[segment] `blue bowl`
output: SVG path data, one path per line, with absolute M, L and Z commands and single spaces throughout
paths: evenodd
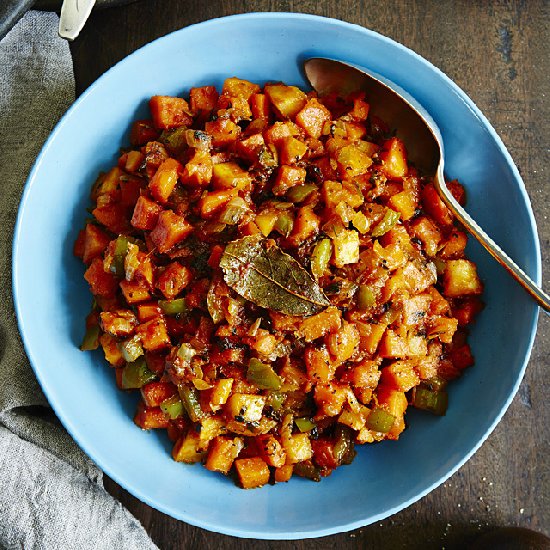
M 541 281 L 540 253 L 535 224 L 523 182 L 511 158 L 495 131 L 469 98 L 439 70 L 413 52 L 385 37 L 360 27 L 335 20 L 301 14 L 267 13 L 241 15 L 208 21 L 177 31 L 136 51 L 105 74 L 79 98 L 57 126 L 44 147 L 29 177 L 19 212 L 13 251 L 13 287 L 20 329 L 30 361 L 55 412 L 80 446 L 105 472 L 136 497 L 163 512 L 194 525 L 235 536 L 268 539 L 293 539 L 327 535 L 360 527 L 392 515 L 430 492 L 460 467 L 490 434 L 510 403 L 520 383 L 533 342 L 538 310 L 521 289 L 476 243 L 469 244 L 469 254 L 477 264 L 486 288 L 484 299 L 487 305 L 470 335 L 477 364 L 450 388 L 450 408 L 443 419 L 413 412 L 407 415 L 409 427 L 398 441 L 361 447 L 353 465 L 341 468 L 318 484 L 300 478 L 249 492 L 235 487 L 232 481 L 199 466 L 181 465 L 171 460 L 167 436 L 138 430 L 132 420 L 137 397 L 116 390 L 113 374 L 99 353 L 83 353 L 78 350 L 90 298 L 81 263 L 71 255 L 73 242 L 86 217 L 90 187 L 98 172 L 115 164 L 119 147 L 128 143 L 128 130 L 132 120 L 145 116 L 147 99 L 154 94 L 183 94 L 192 86 L 223 83 L 224 78 L 235 75 L 260 83 L 271 80 L 306 86 L 300 67 L 306 57 L 321 56 L 341 59 L 377 72 L 404 88 L 431 113 L 443 134 L 447 175 L 458 179 L 467 187 L 470 213 L 535 280 Z

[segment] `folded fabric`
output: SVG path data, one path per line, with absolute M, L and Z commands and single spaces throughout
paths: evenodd
M 11 292 L 11 252 L 13 231 L 22 190 L 31 167 L 53 126 L 74 100 L 74 80 L 69 45 L 57 36 L 58 18 L 55 14 L 32 11 L 26 14 L 0 43 L 0 188 L 2 192 L 0 203 L 0 290 L 0 488 L 0 548 L 46 549 L 98 548 L 113 549 L 151 549 L 156 548 L 139 522 L 102 487 L 102 473 L 78 447 L 56 418 L 42 393 L 27 359 L 18 332 Z M 56 237 L 36 234 L 39 239 Z

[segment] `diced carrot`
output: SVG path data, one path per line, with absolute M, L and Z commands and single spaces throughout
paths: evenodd
M 189 93 L 190 99 L 190 105 L 192 112 L 197 113 L 201 111 L 211 112 L 215 107 L 218 99 L 218 92 L 214 86 L 203 86 L 199 87 L 191 88 Z
M 110 231 L 117 234 L 125 234 L 129 232 L 131 228 L 129 221 L 129 213 L 124 205 L 115 202 L 96 208 L 92 211 L 92 215 L 104 226 Z
M 306 174 L 306 169 L 301 167 L 282 165 L 278 170 L 273 189 L 273 193 L 278 196 L 283 196 L 293 186 L 302 184 L 305 182 Z
M 439 196 L 438 192 L 432 184 L 426 184 L 421 191 L 421 196 L 422 206 L 426 213 L 430 215 L 437 223 L 438 225 L 446 227 L 452 225 L 453 221 L 453 218 L 451 213 Z
M 203 218 L 207 218 L 211 217 L 220 211 L 223 206 L 239 193 L 237 189 L 229 189 L 223 191 L 209 192 L 199 200 L 199 209 Z
M 103 266 L 103 260 L 100 258 L 95 258 L 91 263 L 84 275 L 84 277 L 90 286 L 92 294 L 106 297 L 114 295 L 118 287 L 118 282 L 115 276 L 110 273 L 105 272 Z
M 168 300 L 174 298 L 189 284 L 192 279 L 192 271 L 187 267 L 182 265 L 178 262 L 171 262 L 158 278 L 156 284 L 156 286 L 164 295 Z
M 158 218 L 163 209 L 159 204 L 148 198 L 142 195 L 138 199 L 136 203 L 131 221 L 131 223 L 135 228 L 145 230 L 150 230 L 154 228 L 158 221 Z
M 187 103 L 183 98 L 164 96 L 153 96 L 149 102 L 149 106 L 154 126 L 160 129 L 168 129 L 183 126 L 188 126 L 192 124 L 192 119 L 189 107 Z
M 84 244 L 82 258 L 85 264 L 90 264 L 92 260 L 102 255 L 111 240 L 110 236 L 104 231 L 94 224 L 88 223 L 85 228 L 84 233 Z
M 141 402 L 140 402 L 138 406 L 136 414 L 134 418 L 134 423 L 142 429 L 146 430 L 153 429 L 164 429 L 168 428 L 170 421 L 159 407 L 148 407 Z
M 137 326 L 135 330 L 140 337 L 144 348 L 149 351 L 156 351 L 164 349 L 170 346 L 171 342 L 167 332 L 166 324 L 164 318 L 160 317 L 156 317 L 148 321 Z
M 270 116 L 270 111 L 268 99 L 266 95 L 259 93 L 255 93 L 250 96 L 249 100 L 253 117 L 256 119 L 266 119 Z
M 178 243 L 185 239 L 193 230 L 193 226 L 182 217 L 169 210 L 165 210 L 159 214 L 157 224 L 151 232 L 150 237 L 152 241 L 161 253 L 166 252 Z
M 288 482 L 292 476 L 293 470 L 293 465 L 285 465 L 275 469 L 274 478 L 275 483 Z
M 406 392 L 419 384 L 420 379 L 414 367 L 415 365 L 414 361 L 407 360 L 405 361 L 395 361 L 386 367 L 382 369 L 381 374 L 380 383 L 386 385 L 402 392 Z
M 168 199 L 175 187 L 178 181 L 178 174 L 183 170 L 181 165 L 176 159 L 169 158 L 161 164 L 149 183 L 149 188 L 154 198 L 161 203 L 166 203 Z
M 219 118 L 217 120 L 205 123 L 205 131 L 212 136 L 212 145 L 215 147 L 225 146 L 237 140 L 241 132 L 241 130 L 239 126 L 229 119 Z
M 157 140 L 160 134 L 160 133 L 154 126 L 153 120 L 136 120 L 132 126 L 130 136 L 130 144 L 135 147 L 144 145 L 148 142 Z
M 177 389 L 175 385 L 170 382 L 154 381 L 146 384 L 141 388 L 141 394 L 145 404 L 148 407 L 158 407 L 167 399 L 177 394 Z

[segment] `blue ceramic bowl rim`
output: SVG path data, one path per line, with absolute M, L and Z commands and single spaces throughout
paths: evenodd
M 73 103 L 54 128 L 43 147 L 25 183 L 14 232 L 12 252 L 12 289 L 18 325 L 26 353 L 43 391 L 60 421 L 84 452 L 111 478 L 141 501 L 168 515 L 197 527 L 237 537 L 276 540 L 291 540 L 320 537 L 353 530 L 380 521 L 397 513 L 421 499 L 448 479 L 471 458 L 497 426 L 511 403 L 522 381 L 531 353 L 536 333 L 539 309 L 534 307 L 528 343 L 524 360 L 513 388 L 494 421 L 472 449 L 444 475 L 413 497 L 382 513 L 349 523 L 310 531 L 286 533 L 245 530 L 234 527 L 223 528 L 205 521 L 199 521 L 191 515 L 165 505 L 135 489 L 120 476 L 113 473 L 107 464 L 98 459 L 94 449 L 81 443 L 77 429 L 51 396 L 47 380 L 36 366 L 38 362 L 25 335 L 25 326 L 18 297 L 18 244 L 27 200 L 32 190 L 32 184 L 51 143 L 62 130 L 65 123 L 90 93 L 120 65 L 156 43 L 193 27 L 201 26 L 206 27 L 222 25 L 229 20 L 253 20 L 267 18 L 286 20 L 290 19 L 315 22 L 324 21 L 345 30 L 353 29 L 398 48 L 426 66 L 443 80 L 451 91 L 467 106 L 496 143 L 517 183 L 526 208 L 534 240 L 536 261 L 532 278 L 541 286 L 542 266 L 540 244 L 536 223 L 527 191 L 518 169 L 501 139 L 485 116 L 464 91 L 442 71 L 417 53 L 398 42 L 377 32 L 358 25 L 337 19 L 309 14 L 288 12 L 253 12 L 210 19 L 174 31 L 156 39 L 131 53 L 105 72 Z

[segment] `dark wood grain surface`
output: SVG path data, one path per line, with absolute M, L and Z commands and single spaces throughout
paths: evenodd
M 550 2 L 542 0 L 491 1 L 457 0 L 420 0 L 364 1 L 338 0 L 270 1 L 141 0 L 127 6 L 94 12 L 80 38 L 72 45 L 78 93 L 82 91 L 112 65 L 142 45 L 169 32 L 210 18 L 251 11 L 298 11 L 343 19 L 377 31 L 410 47 L 440 68 L 468 94 L 487 116 L 512 154 L 529 191 L 538 225 L 544 260 L 544 281 L 549 289 L 550 257 L 550 161 L 549 101 L 550 85 L 549 40 Z M 106 480 L 107 488 L 141 521 L 160 549 L 229 548 L 281 549 L 348 548 L 398 549 L 465 548 L 480 534 L 498 526 L 515 525 L 527 527 L 550 534 L 550 407 L 546 401 L 550 391 L 550 318 L 544 316 L 539 322 L 539 332 L 525 379 L 503 420 L 473 458 L 445 483 L 426 497 L 402 512 L 381 522 L 352 532 L 319 539 L 287 542 L 249 541 L 207 532 L 171 518 L 143 504 L 110 480 Z

